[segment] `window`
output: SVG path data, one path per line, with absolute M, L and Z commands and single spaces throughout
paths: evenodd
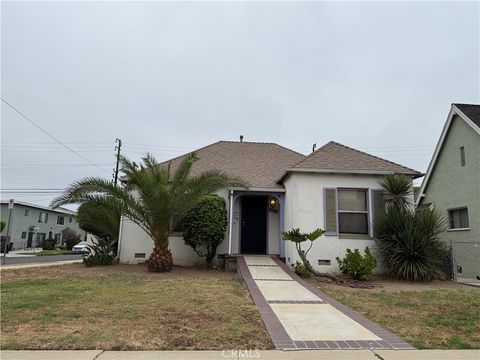
M 62 234 L 59 233 L 55 234 L 54 239 L 57 243 L 59 243 L 61 239 L 61 235 Z
M 72 223 L 72 217 L 69 217 L 69 223 Z
M 368 223 L 367 190 L 353 189 L 338 189 L 338 215 L 339 233 L 350 234 L 368 234 Z
M 28 233 L 24 231 L 23 233 L 22 231 L 21 238 L 24 239 L 25 239 L 27 234 Z
M 460 146 L 460 158 L 462 168 L 464 165 L 465 167 L 466 162 L 465 157 L 465 149 L 463 145 L 461 148 Z
M 39 215 L 39 217 L 38 222 L 41 223 L 47 223 L 48 219 L 48 214 L 44 212 L 40 212 Z
M 24 216 L 28 216 L 29 214 L 29 209 L 25 209 L 25 211 Z
M 65 217 L 63 216 L 58 216 L 57 219 L 57 225 L 64 225 L 65 221 Z
M 468 214 L 468 210 L 465 206 L 465 208 L 452 209 L 448 210 L 449 216 L 449 221 L 450 229 L 464 229 L 469 228 Z

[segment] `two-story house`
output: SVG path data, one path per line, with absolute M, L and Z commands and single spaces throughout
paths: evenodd
M 85 235 L 84 231 L 80 229 L 75 212 L 64 208 L 59 208 L 54 210 L 50 208 L 22 202 L 15 202 L 10 219 L 10 241 L 12 244 L 12 249 L 27 248 L 40 246 L 44 240 L 50 238 L 55 239 L 58 245 L 62 245 L 62 230 L 69 228 L 79 235 L 83 239 Z M 7 224 L 9 220 L 8 201 L 1 201 L 0 216 Z M 0 234 L 3 236 L 7 236 L 7 225 Z

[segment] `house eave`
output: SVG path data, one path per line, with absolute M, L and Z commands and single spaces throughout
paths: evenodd
M 303 173 L 310 173 L 333 174 L 341 174 L 364 175 L 384 175 L 393 174 L 397 173 L 393 171 L 381 170 L 373 170 L 351 169 L 340 169 L 318 168 L 292 168 L 285 170 L 279 178 L 277 182 L 281 182 L 288 173 L 292 173 L 296 172 Z M 403 174 L 411 176 L 414 178 L 419 178 L 425 175 L 421 173 L 403 173 Z

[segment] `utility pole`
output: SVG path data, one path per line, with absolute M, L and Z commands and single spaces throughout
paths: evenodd
M 116 159 L 116 166 L 114 172 L 114 184 L 117 185 L 118 179 L 119 166 L 120 158 L 120 154 L 122 143 L 121 139 L 117 138 L 116 138 L 115 142 L 116 146 L 115 145 L 115 150 L 117 150 Z

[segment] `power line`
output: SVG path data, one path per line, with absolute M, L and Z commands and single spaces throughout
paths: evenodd
M 109 171 L 103 168 L 92 162 L 88 159 L 67 145 L 62 142 L 54 136 L 49 133 L 30 119 L 25 115 L 8 102 L 2 97 L 0 96 L 1 100 L 18 114 L 45 134 L 70 151 L 75 154 L 82 159 L 100 169 L 106 172 L 110 172 Z

